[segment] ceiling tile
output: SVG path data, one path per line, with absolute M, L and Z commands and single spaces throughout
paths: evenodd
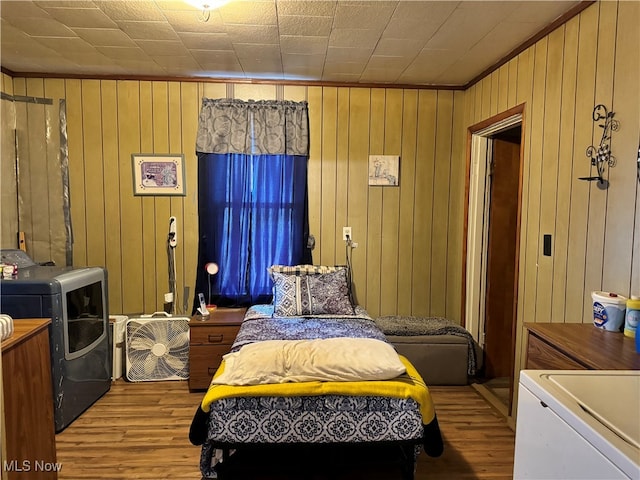
M 15 17 L 15 18 L 8 19 L 9 23 L 22 30 L 29 35 L 35 37 L 75 37 L 76 35 L 71 29 L 58 21 L 52 18 Z
M 260 26 L 246 25 L 225 25 L 225 32 L 232 37 L 232 43 L 254 43 L 275 44 L 279 44 L 279 36 L 277 26 L 265 25 Z
M 178 36 L 170 25 L 166 22 L 128 21 L 119 21 L 118 25 L 131 39 L 138 40 L 177 40 Z
M 240 60 L 247 59 L 267 59 L 271 62 L 280 61 L 280 51 L 277 45 L 244 44 L 234 44 L 234 49 Z
M 357 48 L 337 47 L 329 46 L 327 50 L 327 62 L 355 62 L 368 61 L 369 58 L 374 48 Z
M 198 62 L 190 55 L 180 56 L 167 55 L 163 56 L 152 56 L 153 61 L 162 67 L 183 68 L 196 70 L 199 66 Z
M 15 1 L 7 0 L 2 0 L 0 3 L 0 12 L 3 19 L 10 19 L 18 17 L 41 18 L 51 18 L 48 13 L 37 5 L 30 1 L 19 0 Z
M 377 43 L 380 36 L 380 32 L 369 29 L 345 28 L 332 29 L 329 39 L 329 45 L 336 47 L 363 47 L 373 49 Z
M 134 0 L 118 1 L 106 0 L 94 0 L 94 3 L 110 17 L 113 21 L 164 21 L 165 17 L 154 1 Z
M 113 28 L 117 26 L 114 21 L 109 18 L 102 10 L 95 8 L 45 8 L 48 13 L 54 18 L 70 27 L 97 28 Z
M 360 76 L 359 74 L 349 74 L 335 73 L 331 73 L 323 72 L 322 80 L 326 82 L 347 83 L 358 83 Z
M 168 55 L 175 55 L 177 56 L 189 54 L 186 48 L 180 41 L 162 40 L 136 40 L 136 42 L 140 48 L 145 51 L 149 55 L 157 56 Z
M 422 49 L 424 45 L 424 41 L 407 39 L 387 38 L 382 37 L 377 44 L 373 54 L 378 55 L 415 57 Z
M 388 56 L 372 55 L 367 65 L 367 69 L 382 69 L 403 70 L 411 63 L 412 59 L 408 57 L 392 56 Z
M 367 64 L 363 62 L 332 62 L 325 65 L 324 70 L 324 74 L 331 74 L 338 73 L 342 74 L 359 75 L 363 72 Z
M 332 17 L 306 16 L 282 15 L 279 18 L 278 28 L 281 35 L 297 35 L 320 36 L 330 36 L 333 21 Z
M 323 69 L 322 68 L 324 65 L 324 61 L 325 57 L 323 54 L 319 55 L 311 55 L 290 53 L 282 54 L 282 63 L 285 68 L 300 67 L 310 67 Z
M 129 61 L 130 60 L 142 61 L 149 60 L 149 56 L 140 48 L 136 47 L 115 47 L 109 46 L 107 47 L 96 47 L 97 50 L 107 57 L 112 58 L 118 61 L 123 60 Z
M 278 15 L 293 15 L 316 16 L 326 16 L 333 17 L 337 3 L 336 1 L 310 0 L 277 0 Z
M 183 43 L 188 49 L 207 50 L 232 50 L 233 48 L 228 35 L 225 33 L 180 33 L 179 36 Z
M 383 83 L 392 83 L 396 81 L 399 76 L 399 71 L 395 70 L 380 68 L 366 68 L 360 77 L 360 82 Z
M 126 46 L 135 47 L 136 45 L 125 33 L 118 29 L 92 28 L 74 28 L 74 32 L 81 38 L 90 44 L 96 46 Z
M 295 36 L 280 36 L 280 45 L 283 53 L 318 54 L 323 54 L 326 52 L 328 40 L 327 37 Z
M 50 48 L 60 53 L 60 55 L 66 56 L 69 54 L 79 53 L 90 54 L 95 53 L 97 50 L 79 37 L 70 38 L 64 37 L 34 37 L 35 40 L 41 43 L 48 48 Z
M 334 21 L 333 28 L 352 28 L 357 25 L 360 29 L 371 29 L 381 31 L 385 28 L 396 6 L 397 2 L 381 1 L 376 2 L 338 2 Z
M 248 1 L 231 2 L 222 6 L 219 10 L 222 19 L 225 24 L 265 25 L 277 25 L 277 18 L 275 0 L 265 1 Z

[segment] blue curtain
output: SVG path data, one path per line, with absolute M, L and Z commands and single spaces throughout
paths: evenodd
M 262 155 L 198 153 L 198 199 L 200 240 L 198 276 L 195 291 L 204 293 L 206 300 L 218 305 L 245 305 L 271 302 L 272 284 L 266 268 L 273 264 L 291 264 L 312 263 L 310 251 L 307 247 L 308 228 L 307 207 L 307 157 L 295 155 Z M 203 267 L 208 262 L 218 263 L 219 273 L 209 277 Z

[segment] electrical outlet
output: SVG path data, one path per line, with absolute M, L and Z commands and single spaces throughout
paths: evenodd
M 353 239 L 352 238 L 352 231 L 351 227 L 343 227 L 343 240 Z

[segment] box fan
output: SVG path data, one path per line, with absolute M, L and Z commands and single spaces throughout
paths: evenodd
M 157 312 L 150 316 L 131 318 L 126 321 L 126 378 L 131 382 L 144 381 L 184 380 L 189 378 L 189 317 L 174 317 L 164 312 Z

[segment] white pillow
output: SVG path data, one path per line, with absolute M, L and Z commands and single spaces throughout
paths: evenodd
M 340 338 L 305 340 L 270 340 L 247 345 L 237 352 L 224 355 L 225 366 L 222 374 L 212 380 L 214 384 L 240 385 L 251 385 L 293 382 L 326 381 L 352 381 L 387 380 L 403 374 L 406 370 L 393 347 L 387 343 L 377 339 L 340 337 Z

